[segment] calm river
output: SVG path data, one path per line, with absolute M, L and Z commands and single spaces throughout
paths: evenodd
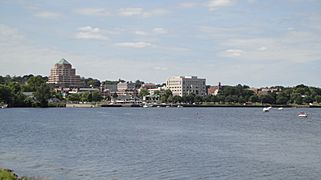
M 320 179 L 321 175 L 321 109 L 295 109 L 273 110 L 264 114 L 260 108 L 94 108 L 90 109 L 64 108 L 57 109 L 53 108 L 13 109 L 0 109 L 0 167 L 14 169 L 18 175 L 39 176 L 48 179 L 62 180 L 95 179 L 115 179 L 119 180 L 134 179 L 185 179 L 305 179 Z M 309 118 L 298 118 L 297 114 L 302 110 L 310 114 Z

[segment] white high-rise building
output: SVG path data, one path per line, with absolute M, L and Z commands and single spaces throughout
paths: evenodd
M 180 96 L 191 94 L 195 94 L 197 96 L 205 96 L 206 94 L 206 79 L 201 79 L 196 77 L 198 76 L 176 76 L 168 78 L 168 79 L 166 83 L 166 87 L 172 91 L 174 97 L 175 95 Z

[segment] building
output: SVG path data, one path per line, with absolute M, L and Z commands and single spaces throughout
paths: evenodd
M 76 75 L 76 69 L 73 69 L 71 64 L 66 60 L 65 59 L 61 59 L 58 63 L 57 62 L 51 70 L 49 78 L 47 83 L 56 87 L 65 88 L 77 88 L 82 86 L 82 84 L 80 80 L 80 76 Z
M 144 83 L 146 84 L 142 84 L 142 87 L 141 85 L 140 89 L 144 89 L 148 90 L 149 89 L 154 89 L 158 87 L 154 84 L 152 83 Z
M 148 89 L 148 91 L 150 95 L 154 95 L 156 91 L 157 92 L 161 92 L 160 93 L 166 90 L 166 86 L 162 86 L 164 87 L 159 87 L 152 89 Z
M 270 88 L 266 87 L 264 88 L 250 88 L 249 90 L 253 91 L 256 95 L 266 95 L 271 93 L 275 93 L 277 94 L 283 90 L 280 88 L 276 88 L 278 87 Z
M 117 90 L 119 91 L 134 90 L 135 90 L 135 83 L 129 82 L 119 82 L 117 85 Z
M 205 96 L 206 94 L 206 79 L 201 79 L 196 77 L 198 76 L 175 76 L 169 78 L 166 83 L 166 87 L 172 91 L 173 95 L 181 96 L 190 94 L 194 94 L 197 96 Z
M 117 95 L 119 96 L 128 95 L 135 96 L 137 95 L 137 91 L 135 85 L 135 83 L 129 82 L 119 82 L 117 85 Z
M 207 94 L 209 95 L 213 95 L 216 96 L 221 89 L 222 87 L 220 81 L 218 86 L 209 86 L 207 90 Z
M 75 88 L 73 89 L 67 93 L 74 94 L 79 94 L 87 92 L 90 93 L 96 92 L 100 92 L 100 89 L 98 88 Z

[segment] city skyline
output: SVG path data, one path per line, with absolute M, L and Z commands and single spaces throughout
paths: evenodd
M 77 74 L 83 77 L 90 77 L 102 80 L 115 80 L 119 78 L 131 81 L 138 79 L 147 82 L 164 83 L 168 77 L 179 75 L 193 75 L 206 78 L 208 84 L 216 85 L 220 82 L 231 85 L 242 84 L 258 87 L 279 85 L 292 86 L 299 84 L 305 84 L 311 86 L 320 86 L 321 50 L 321 2 L 316 0 L 286 0 L 282 1 L 236 0 L 205 0 L 194 2 L 186 0 L 166 0 L 161 2 L 137 1 L 100 2 L 95 0 L 90 3 L 72 0 L 67 2 L 60 0 L 52 2 L 48 1 L 37 1 L 5 0 L 0 2 L 0 75 L 13 75 L 36 74 L 48 76 L 52 65 L 64 57 L 77 69 Z

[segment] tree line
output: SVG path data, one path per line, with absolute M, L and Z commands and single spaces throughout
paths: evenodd
M 61 101 L 84 101 L 86 102 L 101 101 L 103 96 L 98 92 L 89 93 L 87 92 L 80 94 L 68 94 L 64 96 L 62 93 L 54 91 L 54 89 L 46 83 L 48 81 L 48 77 L 39 75 L 37 76 L 32 75 L 16 76 L 0 76 L 0 104 L 8 104 L 9 107 L 47 107 L 51 103 L 47 100 L 54 99 Z M 81 80 L 85 87 L 100 87 L 100 81 L 96 79 L 90 78 L 82 78 Z
M 246 85 L 239 85 L 233 86 L 223 86 L 219 91 L 217 95 L 196 96 L 195 94 L 186 94 L 182 96 L 174 96 L 170 90 L 166 90 L 163 92 L 154 92 L 160 95 L 160 100 L 164 103 L 186 103 L 190 104 L 197 103 L 199 104 L 204 103 L 229 104 L 237 104 L 252 103 L 284 105 L 296 104 L 299 105 L 314 103 L 321 103 L 321 89 L 319 88 L 300 85 L 293 87 L 285 87 L 281 86 L 271 87 L 271 89 L 279 89 L 273 92 L 268 91 L 263 93 L 263 92 L 257 94 Z
M 284 87 L 282 86 L 270 87 L 274 89 L 278 89 L 278 91 L 261 93 L 256 93 L 249 88 L 249 86 L 240 84 L 235 86 L 222 86 L 217 95 L 197 96 L 194 94 L 186 94 L 182 96 L 174 96 L 172 92 L 168 89 L 163 91 L 156 91 L 155 94 L 159 96 L 162 103 L 186 103 L 191 104 L 195 103 L 200 104 L 204 103 L 225 104 L 240 104 L 249 103 L 272 104 L 283 105 L 296 104 L 300 105 L 304 104 L 317 103 L 321 103 L 321 89 L 316 87 L 311 87 L 303 85 L 302 84 L 294 87 Z M 55 92 L 54 89 L 47 84 L 48 78 L 44 76 L 24 75 L 26 76 L 12 76 L 14 77 L 8 76 L 0 76 L 0 104 L 4 103 L 9 105 L 9 107 L 48 107 L 48 99 L 56 99 L 60 101 L 68 101 L 97 102 L 104 99 L 100 92 L 96 92 L 73 93 L 63 95 L 63 93 Z M 91 87 L 98 88 L 102 84 L 116 84 L 119 82 L 126 82 L 120 79 L 117 81 L 104 81 L 102 82 L 97 79 L 89 78 L 82 78 L 82 81 L 86 87 Z M 142 89 L 137 96 L 142 97 L 149 94 L 148 90 Z M 137 89 L 145 82 L 137 80 L 135 83 Z M 118 96 L 113 94 L 112 97 L 104 97 L 109 100 Z M 32 96 L 26 94 L 25 92 L 31 92 Z

